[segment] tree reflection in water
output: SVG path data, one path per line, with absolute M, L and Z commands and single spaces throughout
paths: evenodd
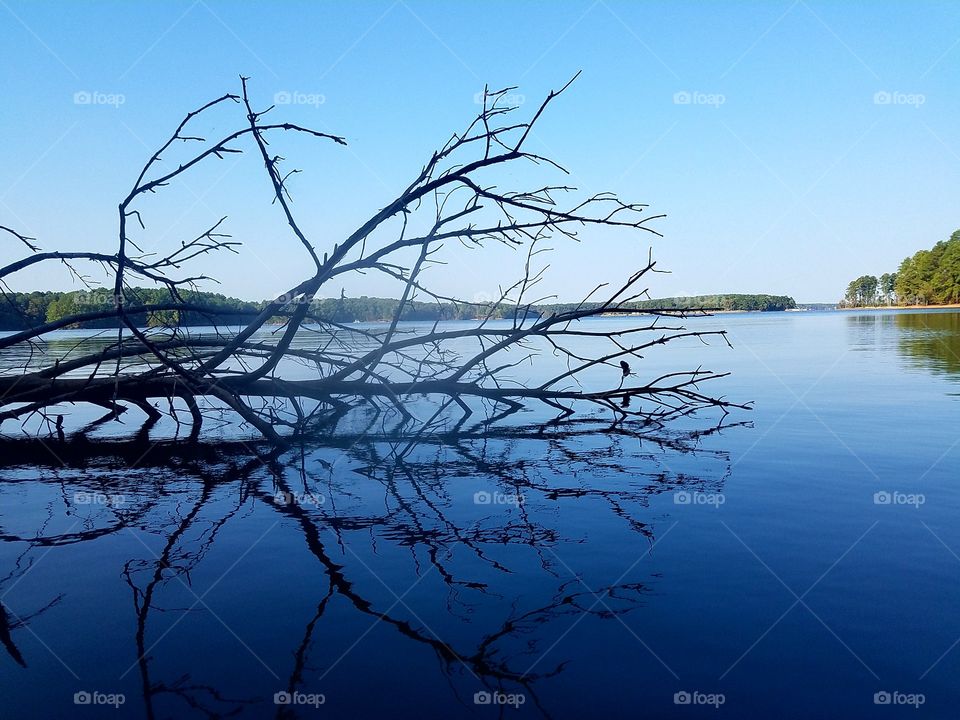
M 703 430 L 638 432 L 583 422 L 559 428 L 512 428 L 379 439 L 362 432 L 280 454 L 240 441 L 214 444 L 149 444 L 141 438 L 121 443 L 17 442 L 16 453 L 2 449 L 6 470 L 0 496 L 27 488 L 27 497 L 43 496 L 19 517 L 4 517 L 0 548 L 16 548 L 0 592 L 30 570 L 42 554 L 86 543 L 118 543 L 137 552 L 116 567 L 130 595 L 132 614 L 114 619 L 135 648 L 109 648 L 108 658 L 132 669 L 118 684 L 129 691 L 126 710 L 147 717 L 297 716 L 300 707 L 275 704 L 263 691 L 324 692 L 324 679 L 353 650 L 372 628 L 388 628 L 398 640 L 430 651 L 440 673 L 435 684 L 467 707 L 475 690 L 523 692 L 528 710 L 547 716 L 558 709 L 537 691 L 542 680 L 562 673 L 568 661 L 559 640 L 578 618 L 616 619 L 640 608 L 650 583 L 618 577 L 597 583 L 591 569 L 562 561 L 560 547 L 589 544 L 598 516 L 641 540 L 634 556 L 648 552 L 657 540 L 647 510 L 649 497 L 683 488 L 719 492 L 730 466 L 726 452 L 705 448 L 700 440 L 734 425 Z M 278 630 L 269 649 L 242 637 L 267 633 L 284 613 L 261 613 L 255 597 L 289 561 L 291 578 L 288 597 L 313 595 L 312 610 L 295 638 Z M 54 608 L 69 623 L 102 588 L 51 590 L 48 602 L 20 617 L 5 614 L 0 636 L 10 661 L 31 669 L 21 647 L 30 643 L 28 623 Z M 229 631 L 261 664 L 263 679 L 237 678 L 230 657 L 219 656 L 213 672 L 202 637 L 193 637 L 186 653 L 173 628 L 186 618 L 192 632 Z M 229 575 L 240 575 L 250 595 L 209 606 L 206 594 Z M 229 558 L 212 557 L 228 528 L 247 526 L 255 543 L 228 540 Z M 355 640 L 345 648 L 331 641 L 347 624 Z M 23 686 L 57 687 L 57 681 L 25 675 Z M 271 532 L 268 560 L 250 548 Z M 135 710 L 130 683 L 138 672 L 142 710 Z M 57 588 L 57 579 L 39 565 L 44 589 Z M 63 693 L 76 691 L 79 683 L 64 670 Z M 243 618 L 238 632 L 223 617 Z M 106 549 L 96 556 L 109 562 L 116 552 Z M 589 528 L 578 513 L 590 507 Z M 93 633 L 83 641 L 96 646 L 100 641 Z M 46 518 L 36 523 L 40 503 Z M 35 522 L 31 530 L 11 530 Z M 591 552 L 605 552 L 601 541 Z
M 933 312 L 931 313 L 906 313 L 893 315 L 898 332 L 900 352 L 919 367 L 950 375 L 960 374 L 960 312 Z

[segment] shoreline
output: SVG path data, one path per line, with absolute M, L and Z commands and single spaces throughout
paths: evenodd
M 896 305 L 849 307 L 837 307 L 836 310 L 843 311 L 872 310 L 905 310 L 928 309 L 934 310 L 943 309 L 960 309 L 960 303 L 952 303 L 954 304 L 931 305 Z

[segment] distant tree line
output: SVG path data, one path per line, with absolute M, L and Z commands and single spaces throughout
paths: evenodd
M 930 250 L 921 250 L 903 260 L 896 273 L 886 273 L 878 277 L 864 275 L 850 282 L 841 305 L 845 307 L 861 307 L 883 305 L 940 305 L 960 303 L 960 229 L 947 240 L 939 242 Z
M 870 275 L 860 276 L 849 283 L 844 297 L 840 304 L 844 307 L 870 307 L 882 305 L 892 305 L 897 303 L 897 295 L 895 291 L 897 273 L 884 273 L 880 278 Z
M 114 295 L 106 290 L 61 292 L 41 291 L 28 292 L 4 292 L 0 305 L 0 330 L 22 330 L 40 326 L 46 323 L 63 321 L 84 313 L 103 312 L 105 317 L 80 323 L 66 323 L 65 327 L 106 328 L 117 327 Z M 227 324 L 250 321 L 263 307 L 263 303 L 248 302 L 209 292 L 182 292 L 181 296 L 187 302 L 226 312 L 217 316 L 217 322 Z M 136 316 L 144 327 L 153 327 L 177 323 L 190 326 L 211 324 L 211 316 L 193 312 L 157 311 Z M 128 308 L 140 305 L 151 305 L 169 302 L 171 298 L 166 289 L 136 288 L 130 293 L 136 298 L 126 303 Z
M 624 303 L 621 309 L 639 311 L 657 309 L 690 310 L 702 308 L 729 311 L 779 311 L 796 308 L 793 297 L 762 294 L 725 294 L 662 298 Z M 403 320 L 467 320 L 487 317 L 496 318 L 513 317 L 514 309 L 513 305 L 492 303 L 466 304 L 411 302 L 401 316 Z M 356 298 L 325 299 L 314 301 L 319 315 L 338 322 L 367 321 L 383 321 L 392 319 L 398 301 L 393 299 L 362 297 Z M 566 303 L 540 304 L 532 307 L 531 312 L 542 315 L 554 313 L 568 312 L 577 308 L 586 309 L 600 307 L 600 303 Z
M 62 292 L 5 292 L 5 302 L 0 302 L 0 330 L 21 330 L 70 319 L 70 317 L 103 309 L 105 315 L 102 319 L 73 323 L 66 323 L 66 327 L 105 328 L 117 327 L 117 318 L 109 312 L 114 306 L 114 296 L 105 290 Z M 626 310 L 674 309 L 685 310 L 704 308 L 732 311 L 778 311 L 797 307 L 793 299 L 786 296 L 730 294 L 667 298 L 633 302 L 623 305 Z M 396 311 L 399 300 L 362 296 L 315 299 L 311 309 L 315 315 L 331 321 L 343 323 L 389 321 Z M 514 309 L 511 305 L 420 302 L 412 301 L 405 306 L 400 319 L 410 321 L 467 320 L 487 317 L 496 318 L 513 317 Z M 182 292 L 185 302 L 219 310 L 215 321 L 219 324 L 237 324 L 249 322 L 266 306 L 268 301 L 245 301 L 210 292 Z M 212 324 L 214 318 L 201 312 L 151 311 L 138 316 L 144 327 L 157 327 L 165 325 L 200 326 Z M 126 302 L 128 311 L 140 305 L 157 305 L 171 300 L 165 289 L 137 288 L 131 293 L 136 300 Z M 547 304 L 535 306 L 530 312 L 546 315 L 568 311 L 576 307 L 589 308 L 596 304 Z
M 668 298 L 656 300 L 642 301 L 635 303 L 638 309 L 646 309 L 658 307 L 680 309 L 714 308 L 726 311 L 782 311 L 796 308 L 796 302 L 792 297 L 786 296 L 762 294 L 723 294 L 719 295 L 706 295 Z

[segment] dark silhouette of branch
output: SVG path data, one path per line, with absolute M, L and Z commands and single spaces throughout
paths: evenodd
M 225 94 L 188 113 L 144 166 L 118 209 L 117 253 L 40 251 L 31 238 L 0 225 L 32 251 L 29 256 L 0 268 L 0 281 L 43 263 L 66 263 L 73 275 L 90 285 L 78 265 L 92 263 L 113 274 L 112 302 L 107 306 L 81 309 L 0 339 L 0 350 L 43 342 L 58 330 L 91 322 L 115 322 L 114 342 L 82 345 L 60 355 L 32 353 L 19 374 L 0 375 L 0 421 L 20 421 L 24 428 L 35 418 L 56 437 L 76 431 L 63 428 L 63 406 L 79 403 L 98 405 L 109 413 L 82 429 L 87 433 L 123 416 L 128 405 L 144 412 L 144 436 L 165 416 L 180 426 L 179 411 L 186 407 L 191 419 L 188 439 L 198 437 L 206 418 L 229 415 L 278 446 L 338 423 L 347 414 L 373 412 L 390 418 L 395 426 L 461 427 L 476 413 L 497 422 L 528 406 L 539 405 L 560 422 L 579 412 L 605 414 L 611 422 L 661 423 L 703 408 L 747 407 L 702 392 L 701 383 L 724 376 L 698 368 L 643 379 L 643 352 L 680 339 L 727 340 L 724 331 L 698 331 L 673 322 L 685 314 L 654 309 L 630 326 L 612 331 L 588 322 L 595 317 L 629 312 L 629 303 L 648 294 L 643 282 L 658 269 L 650 257 L 620 285 L 602 284 L 570 310 L 543 315 L 536 310 L 538 289 L 547 269 L 541 258 L 550 237 L 576 241 L 597 227 L 658 235 L 647 207 L 603 192 L 585 196 L 566 184 L 547 182 L 511 189 L 493 183 L 496 177 L 512 178 L 514 167 L 529 165 L 551 174 L 567 172 L 556 162 L 526 148 L 535 126 L 573 81 L 547 95 L 528 120 L 516 118 L 519 109 L 509 105 L 509 89 L 484 92 L 483 108 L 464 130 L 451 136 L 396 197 L 341 240 L 324 245 L 310 238 L 295 213 L 289 183 L 297 171 L 280 171 L 284 159 L 271 148 L 271 137 L 288 132 L 343 146 L 343 137 L 268 118 L 274 107 L 256 110 L 247 78 L 241 78 L 241 94 Z M 310 258 L 310 272 L 238 330 L 224 325 L 228 311 L 194 300 L 187 291 L 210 279 L 205 272 L 184 270 L 209 256 L 241 247 L 225 230 L 226 217 L 166 253 L 144 254 L 137 238 L 147 230 L 142 201 L 200 165 L 251 149 L 261 158 L 277 206 L 298 247 Z M 453 243 L 474 252 L 494 243 L 522 250 L 525 257 L 519 277 L 501 284 L 500 296 L 491 303 L 476 303 L 430 289 L 429 270 L 442 262 L 438 253 Z M 334 282 L 366 273 L 380 274 L 398 284 L 399 301 L 387 328 L 356 328 L 322 314 L 313 299 Z M 418 297 L 475 309 L 478 321 L 466 328 L 410 327 L 400 324 Z M 243 109 L 243 125 L 211 142 L 189 130 L 199 116 L 235 106 Z M 561 358 L 568 369 L 536 384 L 515 376 L 521 365 L 545 354 Z M 180 325 L 184 313 L 207 317 L 216 332 L 199 338 Z M 164 289 L 166 300 L 145 304 L 138 301 L 135 282 Z M 176 145 L 194 148 L 189 158 L 160 169 Z M 292 380 L 286 373 L 292 362 L 311 369 L 312 378 Z
M 558 503 L 589 503 L 616 518 L 628 538 L 636 536 L 645 548 L 654 542 L 654 524 L 642 515 L 651 497 L 681 488 L 720 490 L 731 460 L 725 452 L 700 447 L 703 438 L 730 426 L 721 425 L 686 433 L 648 430 L 644 434 L 624 425 L 602 433 L 603 423 L 575 418 L 559 427 L 477 427 L 421 437 L 410 452 L 406 438 L 379 438 L 359 428 L 281 454 L 268 441 L 197 443 L 187 460 L 177 442 L 148 443 L 145 439 L 91 444 L 71 437 L 60 446 L 59 461 L 43 450 L 40 440 L 0 443 L 0 468 L 54 467 L 64 474 L 4 472 L 3 484 L 58 485 L 63 497 L 58 513 L 77 517 L 77 493 L 123 494 L 119 507 L 86 505 L 92 521 L 65 537 L 56 514 L 33 534 L 0 536 L 0 541 L 25 547 L 0 586 L 32 569 L 30 554 L 66 553 L 65 544 L 109 542 L 113 515 L 124 515 L 129 533 L 113 540 L 132 552 L 119 566 L 131 599 L 129 615 L 116 621 L 128 632 L 132 652 L 119 653 L 119 661 L 139 680 L 145 717 L 228 717 L 248 707 L 257 716 L 293 717 L 295 709 L 273 705 L 261 690 L 326 692 L 343 649 L 329 642 L 346 621 L 392 634 L 412 656 L 426 653 L 455 696 L 464 688 L 520 692 L 548 718 L 551 708 L 538 697 L 538 685 L 564 672 L 573 658 L 561 649 L 548 654 L 573 617 L 615 622 L 640 609 L 657 576 L 607 579 L 559 560 L 566 545 L 584 540 L 557 527 Z M 273 539 L 292 555 L 305 550 L 300 593 L 314 593 L 293 633 L 274 613 L 257 612 L 245 596 L 231 593 L 217 601 L 244 610 L 243 620 L 253 632 L 282 627 L 288 632 L 263 657 L 277 677 L 251 678 L 250 696 L 243 697 L 207 665 L 206 654 L 191 655 L 196 638 L 165 632 L 189 612 L 194 624 L 220 628 L 220 621 L 199 602 L 239 551 L 228 536 L 248 521 L 276 529 Z M 402 571 L 425 584 L 416 597 L 384 592 L 363 557 L 378 557 L 384 545 L 410 552 L 407 565 L 391 552 L 392 573 Z M 465 515 L 450 490 L 466 481 L 524 499 L 511 510 L 483 508 Z M 16 645 L 18 631 L 45 608 L 28 616 L 9 616 L 0 636 L 10 663 L 28 662 Z M 239 569 L 241 583 L 262 581 L 260 562 L 275 563 L 275 557 L 251 555 Z M 69 592 L 46 605 L 83 618 L 85 596 Z M 683 455 L 698 455 L 699 476 L 669 470 Z M 434 627 L 428 609 L 445 602 L 453 623 Z M 33 577 L 58 587 L 55 562 L 41 565 Z M 338 469 L 322 460 L 325 452 L 347 458 Z M 273 455 L 250 458 L 251 450 L 269 450 Z M 391 660 L 408 662 L 402 652 Z

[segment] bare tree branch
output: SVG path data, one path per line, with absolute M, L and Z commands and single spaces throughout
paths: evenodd
M 29 237 L 0 225 L 30 249 L 31 254 L 0 269 L 0 282 L 41 264 L 62 263 L 88 287 L 90 281 L 78 268 L 87 262 L 113 273 L 112 302 L 0 338 L 0 350 L 40 341 L 62 328 L 116 318 L 116 341 L 94 348 L 82 345 L 59 357 L 30 358 L 21 373 L 0 376 L 0 422 L 40 416 L 50 428 L 64 403 L 88 403 L 110 411 L 90 428 L 117 417 L 131 404 L 146 414 L 145 432 L 163 416 L 179 423 L 174 398 L 184 402 L 191 416 L 191 437 L 197 437 L 208 413 L 233 414 L 276 445 L 331 424 L 353 411 L 390 415 L 398 428 L 426 416 L 420 431 L 450 422 L 459 427 L 478 410 L 490 421 L 502 419 L 532 403 L 566 418 L 579 411 L 607 414 L 612 422 L 659 423 L 704 408 L 746 407 L 702 393 L 700 383 L 724 376 L 697 368 L 637 381 L 645 351 L 681 339 L 727 339 L 723 331 L 699 331 L 661 322 L 661 310 L 612 331 L 588 322 L 598 316 L 631 312 L 630 302 L 648 293 L 640 283 L 657 269 L 651 258 L 619 286 L 598 285 L 583 301 L 563 311 L 541 313 L 535 292 L 549 270 L 543 259 L 549 238 L 579 240 L 581 233 L 600 228 L 658 235 L 647 207 L 604 192 L 583 196 L 567 184 L 547 182 L 505 190 L 491 179 L 515 177 L 510 169 L 526 163 L 551 173 L 566 172 L 558 163 L 525 148 L 536 124 L 573 81 L 548 94 L 528 120 L 514 119 L 519 109 L 508 105 L 509 89 L 484 92 L 483 108 L 468 126 L 432 154 L 410 185 L 342 240 L 323 247 L 310 238 L 294 212 L 289 183 L 298 170 L 280 172 L 281 156 L 271 149 L 268 136 L 279 129 L 342 145 L 344 138 L 289 123 L 267 123 L 264 117 L 275 108 L 256 110 L 244 77 L 239 95 L 225 94 L 187 114 L 172 134 L 147 161 L 118 209 L 117 253 L 41 251 Z M 208 274 L 185 269 L 222 251 L 237 253 L 241 245 L 226 232 L 226 217 L 168 252 L 145 254 L 130 235 L 148 231 L 140 201 L 201 165 L 251 148 L 259 155 L 273 191 L 273 202 L 310 263 L 310 274 L 273 300 L 237 331 L 220 322 L 230 314 L 191 295 Z M 519 276 L 501 283 L 498 299 L 482 304 L 431 288 L 427 271 L 444 261 L 440 253 L 452 244 L 476 252 L 493 243 L 524 251 Z M 386 328 L 354 327 L 322 313 L 316 298 L 331 282 L 375 272 L 398 284 L 399 299 Z M 469 327 L 403 326 L 417 296 L 476 310 L 479 319 Z M 211 142 L 186 129 L 201 115 L 235 105 L 242 107 L 244 125 Z M 545 353 L 561 358 L 568 369 L 534 383 L 514 377 L 519 368 Z M 182 322 L 187 313 L 209 318 L 215 336 L 191 335 Z M 195 147 L 194 153 L 171 169 L 158 168 L 173 146 Z M 166 301 L 147 303 L 139 301 L 134 282 L 164 289 Z M 286 373 L 292 362 L 311 369 L 312 377 L 292 379 Z M 168 411 L 157 410 L 156 400 L 167 401 Z

